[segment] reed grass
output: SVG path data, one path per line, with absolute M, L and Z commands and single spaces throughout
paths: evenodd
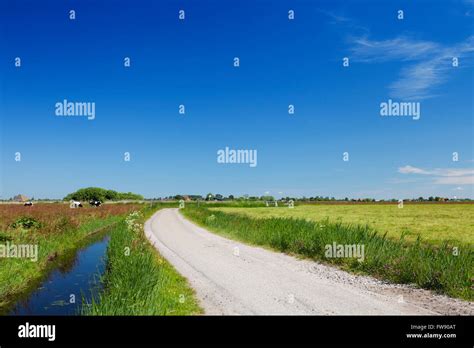
M 192 290 L 185 279 L 161 256 L 145 237 L 142 224 L 153 212 L 164 207 L 177 207 L 177 204 L 156 204 L 146 208 L 140 218 L 128 220 L 128 224 L 124 221 L 117 226 L 111 234 L 111 238 L 107 251 L 107 265 L 105 273 L 100 280 L 103 290 L 96 299 L 83 307 L 82 314 L 87 315 L 187 315 L 199 314 L 203 312 L 199 306 Z

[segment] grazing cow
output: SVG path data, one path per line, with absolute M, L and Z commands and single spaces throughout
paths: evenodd
M 70 202 L 70 208 L 81 208 L 84 206 L 81 203 L 81 202 L 76 201 L 72 200 Z
M 24 206 L 33 206 L 33 203 L 30 201 L 26 202 L 25 201 Z
M 98 200 L 92 200 L 88 203 L 92 206 L 99 207 L 101 204 L 102 203 Z

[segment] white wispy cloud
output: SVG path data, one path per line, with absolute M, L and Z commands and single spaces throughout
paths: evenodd
M 408 165 L 399 168 L 397 172 L 404 174 L 416 174 L 431 175 L 440 176 L 453 177 L 470 175 L 474 175 L 474 169 L 468 169 L 448 168 L 442 169 L 444 168 L 438 168 L 431 170 L 427 170 L 415 167 Z
M 421 59 L 439 48 L 438 44 L 428 41 L 416 41 L 406 37 L 401 37 L 381 41 L 371 40 L 366 37 L 361 37 L 359 38 L 352 38 L 353 47 L 351 49 L 354 58 L 360 61 L 367 62 L 376 62 L 397 60 L 406 61 L 417 60 Z
M 437 184 L 450 185 L 474 185 L 474 169 L 470 168 L 437 168 L 429 170 L 406 165 L 406 166 L 398 168 L 398 172 L 402 174 L 412 174 L 432 176 L 433 178 L 433 183 Z
M 422 169 L 418 168 L 409 165 L 405 165 L 407 166 L 401 167 L 398 170 L 399 173 L 406 174 L 429 174 L 428 172 Z
M 458 69 L 473 65 L 472 56 L 474 49 L 474 35 L 469 36 L 462 42 L 451 44 L 445 44 L 427 40 L 416 39 L 406 35 L 380 40 L 371 39 L 372 35 L 367 27 L 359 24 L 352 18 L 330 11 L 317 9 L 328 17 L 330 23 L 340 26 L 352 34 L 348 39 L 350 56 L 353 61 L 365 63 L 399 62 L 405 65 L 400 68 L 398 78 L 388 85 L 390 97 L 405 100 L 420 100 L 434 97 L 439 94 L 437 88 L 447 81 L 452 73 L 456 71 L 452 65 L 452 58 L 457 57 L 460 63 Z M 468 8 L 474 8 L 474 0 L 464 0 Z
M 452 177 L 441 177 L 435 178 L 434 184 L 456 185 L 474 185 L 474 176 L 470 175 L 472 176 Z
M 471 17 L 473 15 L 474 1 L 474 0 L 464 0 L 465 5 L 469 8 L 468 9 L 465 13 L 466 16 Z
M 351 19 L 342 15 L 334 13 L 334 12 L 322 9 L 317 9 L 317 11 L 325 15 L 331 19 L 333 24 L 334 23 L 351 22 Z
M 339 27 L 343 28 L 345 32 L 350 32 L 354 35 L 359 35 L 361 36 L 369 34 L 369 30 L 366 26 L 361 25 L 353 18 L 348 17 L 342 13 L 338 13 L 325 9 L 316 9 L 316 11 L 322 14 L 327 17 L 328 23 L 333 25 Z
M 430 41 L 415 40 L 405 36 L 390 39 L 378 41 L 372 40 L 367 37 L 351 38 L 351 52 L 354 60 L 366 63 L 396 61 L 409 64 L 400 70 L 398 79 L 389 85 L 390 97 L 408 100 L 429 98 L 434 96 L 434 89 L 444 83 L 449 78 L 449 73 L 453 71 L 452 58 L 457 56 L 462 66 L 467 64 L 461 60 L 469 58 L 474 50 L 474 36 L 469 37 L 463 42 L 449 46 Z

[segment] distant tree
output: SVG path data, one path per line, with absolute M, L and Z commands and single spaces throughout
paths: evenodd
M 202 198 L 202 196 L 200 195 L 189 195 L 188 197 L 192 200 L 201 200 Z
M 112 190 L 106 190 L 105 193 L 105 199 L 108 200 L 116 200 L 118 197 L 118 193 L 116 191 Z
M 79 201 L 96 200 L 105 201 L 106 199 L 106 193 L 107 191 L 101 188 L 95 187 L 87 187 L 89 188 L 84 188 L 80 189 L 75 192 L 69 194 L 63 199 L 66 200 L 71 200 L 71 199 Z
M 214 199 L 214 195 L 212 193 L 208 193 L 206 196 L 206 200 L 209 201 L 210 201 Z
M 67 201 L 72 200 L 82 201 L 97 200 L 101 201 L 112 200 L 142 200 L 143 196 L 138 194 L 130 193 L 132 192 L 124 193 L 120 193 L 113 190 L 108 190 L 96 187 L 89 187 L 80 189 L 75 192 L 69 194 L 63 199 Z
M 141 195 L 130 192 L 126 192 L 128 193 L 117 193 L 117 200 L 143 200 L 143 196 Z
M 229 200 L 234 200 L 234 194 L 233 196 L 232 194 L 228 196 Z

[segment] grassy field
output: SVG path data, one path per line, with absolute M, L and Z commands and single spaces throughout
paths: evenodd
M 431 243 L 424 243 L 419 239 L 408 241 L 398 238 L 403 231 L 393 232 L 389 238 L 372 227 L 361 224 L 350 224 L 339 222 L 335 219 L 318 221 L 306 218 L 295 218 L 284 214 L 300 214 L 306 210 L 310 212 L 316 210 L 322 206 L 298 207 L 294 209 L 284 208 L 218 208 L 209 208 L 204 205 L 199 207 L 188 205 L 182 211 L 185 216 L 202 226 L 222 235 L 256 245 L 265 246 L 277 250 L 337 265 L 344 269 L 358 273 L 367 274 L 396 283 L 411 284 L 451 296 L 470 300 L 474 299 L 473 283 L 474 275 L 474 256 L 471 244 L 456 242 L 452 244 L 445 242 L 435 245 Z M 327 257 L 326 247 L 334 243 L 345 245 L 359 245 L 364 247 L 365 253 L 362 262 L 352 257 Z M 373 209 L 380 212 L 399 208 L 391 206 L 369 207 L 350 206 L 349 209 Z M 278 214 L 280 211 L 284 217 L 264 217 L 265 214 Z M 322 207 L 326 209 L 338 208 L 338 206 Z M 459 207 L 463 209 L 472 209 L 468 207 Z
M 113 231 L 107 253 L 107 270 L 101 280 L 104 288 L 98 299 L 92 302 L 89 307 L 84 307 L 83 314 L 88 315 L 190 315 L 202 313 L 192 290 L 188 285 L 186 280 L 175 271 L 169 263 L 158 254 L 154 247 L 150 245 L 143 232 L 143 222 L 156 211 L 157 207 L 149 207 L 140 214 L 132 214 Z M 162 203 L 159 208 L 169 206 Z M 171 206 L 176 207 L 177 203 Z
M 287 207 L 269 208 L 246 208 L 220 207 L 215 209 L 223 212 L 244 214 L 253 218 L 269 218 L 273 217 L 307 219 L 313 221 L 322 221 L 326 220 L 331 223 L 338 223 L 369 226 L 381 234 L 387 233 L 388 237 L 399 239 L 403 232 L 408 240 L 415 241 L 419 235 L 426 241 L 438 244 L 447 240 L 470 244 L 474 244 L 474 204 L 405 204 L 403 208 L 398 208 L 397 204 L 352 204 L 342 205 L 314 204 L 295 206 L 292 210 Z
M 105 205 L 99 208 L 70 209 L 68 204 L 39 204 L 32 207 L 26 207 L 16 204 L 0 204 L 0 244 L 29 244 L 38 246 L 38 258 L 35 262 L 27 258 L 0 258 L 0 313 L 5 312 L 20 297 L 41 281 L 54 266 L 57 260 L 73 252 L 82 246 L 85 239 L 94 234 L 119 222 L 125 214 L 137 208 L 137 205 Z

